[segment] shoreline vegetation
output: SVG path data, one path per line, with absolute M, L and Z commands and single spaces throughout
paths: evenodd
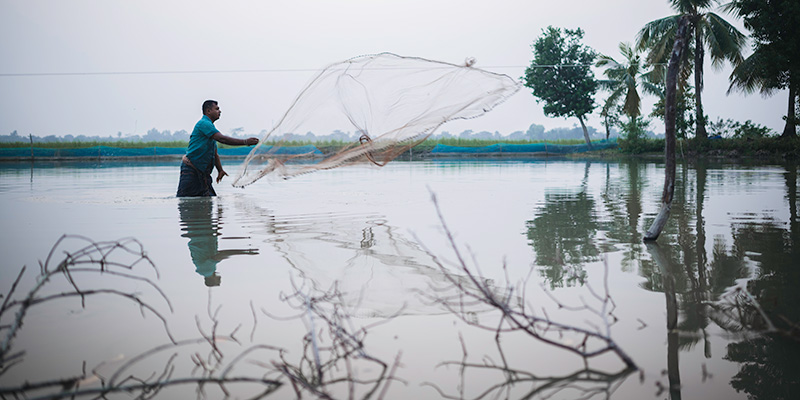
M 729 159 L 750 158 L 775 160 L 780 159 L 788 160 L 800 157 L 800 139 L 772 136 L 755 138 L 678 139 L 676 156 L 680 159 L 717 158 Z M 481 139 L 438 138 L 426 140 L 398 157 L 402 160 L 439 157 L 478 158 L 501 156 L 495 153 L 459 153 L 440 156 L 430 153 L 437 144 L 450 146 L 479 147 L 494 145 L 499 143 L 512 144 L 531 144 L 544 143 L 558 145 L 581 145 L 585 141 L 577 139 L 545 141 Z M 502 157 L 548 157 L 552 156 L 576 158 L 663 157 L 664 145 L 664 138 L 647 138 L 635 140 L 620 139 L 616 148 L 566 154 L 516 153 L 503 154 Z M 0 143 L 0 149 L 83 149 L 99 147 L 126 149 L 170 148 L 177 149 L 187 147 L 187 141 L 123 142 L 89 141 L 74 141 L 72 142 L 47 142 L 43 143 L 15 142 Z M 291 141 L 282 143 L 282 147 L 290 147 L 314 145 L 326 156 L 341 150 L 347 146 L 352 146 L 353 142 L 335 141 Z M 157 156 L 105 157 L 98 158 L 175 158 L 179 155 L 159 155 Z M 18 161 L 32 158 L 27 156 L 0 157 L 0 161 Z M 53 160 L 63 159 L 75 157 L 37 157 L 32 159 Z M 232 146 L 220 145 L 219 148 L 224 149 Z M 234 158 L 243 156 L 227 156 Z

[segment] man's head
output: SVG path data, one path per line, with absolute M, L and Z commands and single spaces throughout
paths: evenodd
M 202 108 L 203 114 L 209 117 L 213 122 L 220 118 L 221 112 L 217 101 L 213 100 L 207 100 L 203 103 Z

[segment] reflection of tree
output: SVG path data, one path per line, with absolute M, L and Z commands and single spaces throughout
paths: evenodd
M 735 284 L 735 280 L 743 277 L 746 271 L 740 258 L 727 252 L 723 239 L 719 238 L 715 242 L 714 259 L 711 263 L 712 280 L 699 285 L 701 277 L 692 273 L 696 270 L 691 264 L 686 265 L 685 256 L 680 246 L 674 246 L 652 243 L 647 244 L 648 251 L 651 255 L 652 261 L 643 262 L 643 270 L 650 272 L 646 275 L 648 279 L 643 286 L 648 290 L 664 292 L 666 297 L 667 333 L 667 369 L 671 399 L 680 399 L 679 351 L 689 349 L 702 339 L 705 343 L 704 354 L 710 358 L 710 343 L 706 329 L 712 319 L 724 328 L 727 324 L 719 320 L 721 316 L 711 310 L 707 310 L 707 305 L 723 296 L 728 288 Z
M 259 254 L 256 249 L 238 249 L 218 250 L 218 238 L 220 234 L 223 209 L 220 203 L 217 203 L 217 214 L 214 216 L 214 200 L 209 198 L 187 198 L 180 200 L 178 207 L 183 234 L 181 235 L 190 239 L 188 245 L 193 263 L 196 267 L 196 272 L 204 278 L 206 286 L 220 286 L 221 277 L 216 272 L 217 266 L 219 262 L 231 256 L 241 254 Z
M 545 194 L 545 202 L 536 212 L 537 217 L 527 223 L 527 236 L 536 253 L 536 263 L 541 266 L 540 273 L 549 282 L 551 287 L 573 286 L 577 283 L 582 284 L 587 276 L 581 264 L 597 259 L 599 251 L 595 242 L 595 235 L 598 229 L 598 222 L 594 211 L 595 201 L 586 188 L 590 163 L 587 161 L 583 182 L 578 193 L 551 192 Z
M 722 236 L 715 237 L 712 252 L 712 259 L 708 260 L 705 248 L 705 227 L 704 210 L 707 170 L 705 164 L 698 162 L 693 177 L 688 168 L 681 169 L 679 182 L 675 188 L 675 199 L 667 232 L 674 231 L 678 235 L 662 235 L 669 240 L 658 244 L 647 244 L 652 260 L 642 262 L 640 272 L 647 280 L 641 285 L 647 290 L 664 292 L 667 298 L 668 358 L 667 370 L 670 381 L 670 395 L 672 399 L 680 398 L 678 351 L 690 349 L 700 342 L 704 341 L 704 353 L 707 358 L 711 356 L 708 326 L 714 321 L 723 328 L 729 325 L 723 316 L 710 306 L 717 303 L 738 280 L 747 277 L 749 273 L 743 260 L 743 251 L 736 242 L 730 250 Z
M 733 378 L 731 384 L 736 390 L 745 392 L 753 399 L 795 399 L 800 391 L 800 343 L 796 338 L 800 337 L 796 324 L 800 319 L 800 290 L 796 287 L 800 281 L 800 270 L 797 266 L 800 259 L 800 222 L 797 215 L 797 164 L 790 163 L 786 168 L 785 178 L 790 216 L 788 231 L 785 225 L 776 221 L 752 222 L 734 227 L 734 239 L 738 248 L 759 266 L 755 277 L 747 283 L 747 288 L 782 335 L 774 333 L 748 339 L 728 345 L 726 359 L 741 363 L 740 370 Z M 744 322 L 758 320 L 754 315 L 757 311 L 750 308 L 750 313 L 742 315 Z
M 628 271 L 633 270 L 633 263 L 638 261 L 643 250 L 642 241 L 642 235 L 639 225 L 639 218 L 642 212 L 641 197 L 642 189 L 645 183 L 641 175 L 640 162 L 634 158 L 620 164 L 621 169 L 624 165 L 627 175 L 618 181 L 610 178 L 610 167 L 607 163 L 606 181 L 601 197 L 610 219 L 603 224 L 607 237 L 615 243 L 624 244 L 623 257 L 621 261 L 623 270 Z M 614 249 L 603 249 L 608 252 Z
M 695 165 L 695 175 L 691 176 L 689 168 L 684 167 L 679 171 L 680 177 L 676 186 L 671 218 L 668 224 L 668 231 L 676 231 L 678 235 L 668 235 L 672 243 L 660 243 L 661 251 L 675 266 L 671 273 L 678 299 L 678 307 L 680 311 L 677 329 L 681 332 L 680 341 L 682 349 L 690 349 L 703 339 L 705 357 L 711 357 L 708 328 L 713 316 L 708 308 L 709 304 L 719 299 L 729 287 L 735 285 L 736 280 L 748 276 L 740 251 L 736 246 L 729 251 L 723 237 L 714 238 L 713 259 L 709 261 L 706 256 L 704 210 L 707 169 L 705 163 L 699 162 Z M 641 272 L 648 280 L 643 286 L 647 290 L 664 291 L 662 272 L 649 263 L 643 263 Z
M 647 248 L 662 277 L 662 287 L 666 297 L 667 323 L 667 371 L 669 382 L 669 387 L 670 399 L 677 400 L 681 399 L 681 391 L 679 363 L 679 339 L 677 327 L 678 317 L 678 305 L 676 293 L 676 283 L 675 276 L 679 273 L 680 269 L 679 265 L 672 259 L 667 249 L 653 242 L 647 242 Z
M 732 379 L 731 384 L 736 390 L 746 392 L 750 399 L 775 400 L 782 399 L 796 399 L 800 390 L 800 383 L 798 378 L 800 374 L 800 342 L 776 336 L 765 336 L 728 345 L 725 359 L 736 362 L 741 363 L 740 370 Z
M 697 332 L 701 335 L 683 335 L 681 342 L 682 347 L 691 348 L 702 338 L 704 342 L 704 352 L 706 358 L 711 358 L 710 345 L 707 329 L 710 322 L 707 311 L 707 302 L 713 295 L 707 291 L 707 265 L 705 245 L 705 232 L 704 219 L 702 214 L 705 197 L 705 185 L 707 170 L 704 162 L 700 161 L 694 165 L 695 177 L 694 185 L 691 185 L 688 166 L 684 166 L 681 171 L 683 185 L 677 185 L 675 197 L 683 200 L 678 204 L 673 203 L 673 207 L 681 209 L 677 216 L 676 221 L 678 233 L 677 242 L 683 262 L 683 278 L 688 287 L 681 295 L 682 299 L 681 306 L 684 318 L 679 325 L 679 329 L 684 332 Z M 690 198 L 694 187 L 694 199 Z M 735 283 L 731 281 L 729 285 Z
M 536 396 L 550 397 L 568 392 L 573 396 L 588 398 L 604 393 L 608 398 L 620 382 L 638 368 L 633 361 L 611 337 L 611 327 L 617 320 L 614 311 L 616 306 L 609 293 L 607 264 L 603 284 L 603 291 L 597 291 L 587 282 L 585 287 L 592 298 L 588 301 L 582 298 L 580 306 L 562 303 L 550 295 L 559 308 L 580 313 L 588 319 L 584 322 L 589 328 L 558 321 L 550 318 L 545 309 L 540 316 L 530 302 L 527 290 L 527 280 L 512 284 L 506 275 L 505 287 L 497 285 L 482 276 L 478 265 L 468 263 L 447 226 L 434 195 L 433 197 L 439 219 L 456 261 L 446 262 L 430 252 L 434 262 L 445 276 L 458 291 L 457 296 L 439 298 L 438 302 L 446 307 L 451 313 L 470 326 L 494 332 L 500 362 L 495 362 L 489 357 L 483 357 L 482 363 L 467 362 L 467 347 L 462 338 L 462 349 L 464 356 L 461 362 L 446 362 L 442 365 L 460 365 L 461 384 L 459 396 L 450 395 L 435 384 L 427 383 L 437 390 L 442 397 L 464 399 L 466 376 L 468 371 L 500 373 L 504 379 L 485 388 L 476 398 L 522 397 L 529 398 Z M 511 367 L 502 345 L 504 338 L 513 335 L 523 335 L 563 351 L 566 355 L 576 356 L 581 360 L 584 368 L 566 375 L 542 377 L 531 372 Z M 590 364 L 599 357 L 610 354 L 614 355 L 625 367 L 614 374 L 591 368 Z M 482 304 L 490 309 L 488 315 L 479 320 L 464 305 Z M 517 393 L 511 394 L 512 390 L 521 390 L 523 394 Z M 445 263 L 456 268 L 446 267 Z

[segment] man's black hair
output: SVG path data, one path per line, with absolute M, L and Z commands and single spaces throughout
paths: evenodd
M 202 106 L 202 110 L 203 114 L 204 114 L 214 106 L 218 104 L 219 103 L 215 100 L 205 100 Z

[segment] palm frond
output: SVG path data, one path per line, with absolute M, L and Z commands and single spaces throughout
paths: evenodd
M 638 92 L 635 87 L 628 87 L 625 102 L 623 107 L 625 114 L 634 118 L 640 115 L 640 108 L 641 100 Z
M 665 81 L 665 70 L 660 69 L 655 67 L 650 70 L 641 74 L 642 82 L 645 83 L 659 84 Z
M 720 9 L 724 12 L 732 15 L 738 18 L 742 18 L 744 15 L 741 8 L 736 3 L 736 1 L 731 1 L 731 2 L 720 5 Z
M 680 15 L 673 15 L 649 22 L 641 29 L 637 35 L 636 44 L 636 48 L 640 50 L 651 49 L 664 40 L 674 37 L 675 32 Z
M 729 77 L 730 83 L 727 93 L 728 95 L 734 91 L 740 91 L 746 94 L 752 93 L 758 90 L 765 97 L 770 96 L 781 87 L 767 77 L 764 66 L 765 58 L 761 51 L 758 49 L 736 66 Z
M 604 71 L 604 75 L 605 75 L 610 79 L 620 81 L 624 79 L 627 74 L 627 70 L 623 67 L 625 66 L 620 66 L 617 68 L 611 68 Z
M 617 90 L 617 88 L 621 86 L 619 81 L 617 80 L 610 79 L 608 80 L 597 80 L 598 88 L 610 92 Z
M 665 95 L 664 91 L 661 86 L 658 85 L 650 82 L 642 82 L 642 87 L 644 91 L 645 92 L 652 95 L 657 96 L 663 99 Z
M 603 107 L 603 111 L 608 115 L 608 111 L 616 107 L 618 103 L 624 92 L 623 87 L 619 85 L 618 89 L 613 91 L 606 100 Z
M 679 90 L 682 90 L 689 86 L 690 77 L 694 74 L 694 53 L 695 51 L 693 46 L 687 46 L 687 50 L 683 52 L 683 56 L 679 64 L 680 68 L 678 72 L 678 86 Z
M 718 15 L 714 13 L 707 13 L 704 19 L 703 32 L 703 40 L 708 48 L 712 62 L 712 66 L 719 69 L 726 60 L 735 66 L 742 61 L 742 49 L 747 45 L 747 37 L 743 34 L 735 27 Z
M 635 50 L 630 42 L 620 42 L 619 46 L 620 52 L 623 56 L 625 58 L 629 60 L 635 58 L 637 51 Z
M 697 10 L 710 8 L 714 2 L 718 0 L 670 0 L 672 8 L 684 14 L 690 14 L 697 11 Z
M 614 68 L 620 65 L 619 64 L 619 63 L 611 57 L 606 55 L 600 55 L 599 54 L 598 59 L 595 65 L 597 67 L 603 67 Z

